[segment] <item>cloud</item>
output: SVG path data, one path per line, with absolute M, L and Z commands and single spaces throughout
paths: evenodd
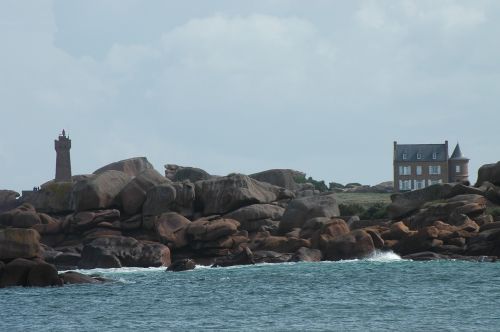
M 483 8 L 477 6 L 477 2 L 468 2 L 448 0 L 439 2 L 427 0 L 405 0 L 396 2 L 392 1 L 381 1 L 365 0 L 361 4 L 355 14 L 358 21 L 363 25 L 369 28 L 393 30 L 395 32 L 400 32 L 404 27 L 408 28 L 420 25 L 435 25 L 444 31 L 448 31 L 473 28 L 485 22 L 487 18 Z
M 375 183 L 389 178 L 392 140 L 426 143 L 459 139 L 465 153 L 477 163 L 487 160 L 486 149 L 467 149 L 467 142 L 495 149 L 490 143 L 497 121 L 499 57 L 497 38 L 499 6 L 489 1 L 369 1 L 304 3 L 299 1 L 255 1 L 242 4 L 221 0 L 213 4 L 193 8 L 190 3 L 168 2 L 107 1 L 104 8 L 94 2 L 38 1 L 35 7 L 12 1 L 0 3 L 0 33 L 0 41 L 4 51 L 0 63 L 1 158 L 10 160 L 0 163 L 1 187 L 31 187 L 52 177 L 54 160 L 52 140 L 62 128 L 68 129 L 73 139 L 72 158 L 75 172 L 90 172 L 106 163 L 139 154 L 148 156 L 160 170 L 166 162 L 198 166 L 218 174 L 238 171 L 250 173 L 273 167 L 297 168 L 328 181 Z M 475 122 L 481 128 L 480 133 L 470 126 Z M 369 169 L 365 168 L 366 160 L 371 160 Z

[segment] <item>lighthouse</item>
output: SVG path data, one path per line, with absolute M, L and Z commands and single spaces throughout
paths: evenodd
M 56 161 L 56 167 L 55 182 L 70 182 L 72 174 L 71 173 L 71 163 L 70 158 L 71 140 L 67 137 L 64 128 L 56 141 L 55 139 Z

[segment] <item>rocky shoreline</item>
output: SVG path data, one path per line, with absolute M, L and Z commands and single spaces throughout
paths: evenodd
M 416 191 L 393 195 L 387 210 L 390 218 L 382 220 L 361 220 L 356 216 L 341 216 L 336 195 L 332 192 L 319 193 L 311 183 L 298 183 L 294 180 L 303 173 L 291 170 L 271 170 L 251 175 L 233 174 L 226 176 L 213 176 L 200 169 L 167 164 L 165 176 L 156 171 L 145 157 L 123 160 L 96 170 L 93 174 L 72 176 L 73 182 L 46 182 L 39 190 L 19 199 L 14 191 L 0 190 L 0 252 L 0 287 L 19 286 L 57 286 L 76 283 L 99 283 L 105 280 L 73 272 L 59 273 L 60 270 L 103 268 L 164 266 L 172 271 L 189 270 L 198 264 L 220 266 L 301 261 L 341 260 L 367 257 L 377 250 L 389 250 L 412 260 L 457 259 L 494 263 L 500 255 L 500 219 L 496 219 L 500 201 L 500 163 L 485 165 L 480 169 L 476 187 L 459 184 L 438 184 Z

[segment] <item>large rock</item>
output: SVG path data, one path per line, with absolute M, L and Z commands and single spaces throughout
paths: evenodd
M 254 232 L 259 230 L 263 227 L 272 227 L 278 224 L 281 219 L 285 209 L 277 205 L 269 204 L 255 204 L 246 206 L 229 213 L 224 216 L 224 218 L 234 219 L 240 222 L 240 229 L 250 232 Z
M 316 244 L 318 236 L 321 234 L 322 230 L 326 228 L 329 224 L 336 223 L 343 224 L 343 228 L 346 229 L 345 233 L 349 232 L 349 227 L 345 221 L 341 219 L 339 220 L 336 218 L 319 217 L 315 217 L 310 219 L 304 223 L 299 233 L 301 238 L 313 238 L 313 246 Z
M 228 236 L 235 234 L 237 231 L 239 226 L 239 222 L 235 220 L 229 219 L 214 219 L 212 220 L 202 219 L 191 222 L 186 229 L 186 234 L 187 238 L 191 241 L 212 241 Z
M 16 205 L 17 199 L 20 195 L 18 192 L 11 190 L 4 190 L 0 189 L 0 212 L 5 209 L 8 209 L 12 208 Z
M 29 228 L 33 226 L 41 223 L 41 219 L 32 205 L 28 203 L 23 203 L 22 205 L 16 208 L 6 212 L 0 214 L 0 226 L 8 227 L 23 228 Z
M 43 262 L 39 262 L 39 263 L 32 267 L 29 271 L 27 278 L 27 286 L 36 287 L 59 286 L 63 286 L 63 281 L 59 278 L 58 273 L 56 269 L 53 265 Z
M 6 264 L 0 276 L 0 288 L 4 287 L 17 286 L 45 287 L 48 286 L 62 286 L 62 281 L 59 277 L 57 271 L 54 266 L 51 265 L 39 260 L 29 260 L 22 258 L 17 258 Z
M 301 228 L 307 220 L 318 217 L 335 217 L 340 215 L 336 195 L 333 193 L 308 197 L 304 197 L 292 200 L 288 205 L 281 219 L 279 228 L 281 233 L 286 233 L 290 231 L 294 228 Z
M 397 194 L 391 196 L 392 203 L 387 208 L 388 215 L 390 219 L 398 219 L 407 216 L 421 208 L 426 202 L 447 198 L 451 196 L 454 185 L 448 184 L 435 184 L 423 189 Z
M 118 196 L 121 206 L 126 214 L 132 215 L 141 211 L 143 203 L 146 199 L 146 193 L 152 188 L 160 184 L 167 182 L 168 180 L 154 169 L 146 169 L 130 181 L 121 191 Z
M 186 236 L 186 229 L 191 223 L 188 219 L 174 212 L 164 213 L 159 216 L 155 218 L 154 225 L 154 229 L 159 238 L 160 242 L 172 248 L 180 248 L 186 246 L 188 243 Z
M 196 265 L 195 261 L 191 259 L 186 258 L 184 259 L 176 260 L 168 267 L 166 271 L 179 272 L 184 271 L 191 270 L 195 269 Z
M 17 258 L 5 265 L 2 272 L 0 276 L 0 288 L 6 287 L 19 286 L 27 286 L 27 281 L 28 275 L 30 271 L 33 267 L 37 265 L 37 262 L 30 260 L 22 258 Z
M 253 251 L 253 259 L 256 264 L 259 263 L 282 263 L 289 262 L 294 254 L 288 253 L 278 253 L 273 251 L 265 250 L 260 250 L 258 251 Z
M 100 172 L 99 173 L 87 179 L 79 181 L 74 185 L 72 195 L 72 208 L 77 211 L 103 209 L 119 205 L 116 198 L 120 192 L 130 181 L 130 176 L 123 172 L 112 170 Z
M 30 194 L 24 201 L 32 204 L 37 211 L 49 213 L 62 213 L 71 212 L 73 208 L 71 204 L 71 196 L 73 189 L 74 182 L 59 182 L 51 181 L 42 185 L 41 189 Z M 80 180 L 90 177 L 91 176 L 78 176 Z
M 293 196 L 291 192 L 282 188 L 258 181 L 241 174 L 234 174 L 223 177 L 196 182 L 196 199 L 204 215 L 219 214 L 223 214 L 235 210 L 244 206 L 260 203 L 270 203 L 280 199 L 289 198 Z
M 166 164 L 165 167 L 165 176 L 174 182 L 179 182 L 188 180 L 193 183 L 197 181 L 210 179 L 212 176 L 208 173 L 200 168 L 181 166 L 176 165 L 172 164 Z
M 427 204 L 415 214 L 408 218 L 408 223 L 411 229 L 416 229 L 432 225 L 433 222 L 440 220 L 455 225 L 461 225 L 464 219 L 461 215 L 473 218 L 480 215 L 485 211 L 487 200 L 483 196 L 474 194 L 469 194 L 465 195 L 458 195 L 446 200 Z
M 314 262 L 321 261 L 322 259 L 322 255 L 321 251 L 317 249 L 313 249 L 305 247 L 302 247 L 297 250 L 293 256 L 292 255 L 291 261 L 298 262 Z
M 255 264 L 252 252 L 247 246 L 240 251 L 236 253 L 221 257 L 216 259 L 211 267 L 225 267 L 237 265 L 246 265 Z
M 298 171 L 290 169 L 272 169 L 250 175 L 250 177 L 259 181 L 264 182 L 291 190 L 297 190 L 300 186 L 296 183 L 296 179 L 301 178 L 305 178 L 305 173 Z
M 94 228 L 98 225 L 103 222 L 111 222 L 119 220 L 120 216 L 119 210 L 113 209 L 108 210 L 86 211 L 81 212 L 77 212 L 68 217 L 68 221 L 70 230 L 72 232 L 80 233 Z
M 8 228 L 0 231 L 0 260 L 5 260 L 17 258 L 32 258 L 38 256 L 40 253 L 40 245 L 39 240 L 40 238 L 39 233 L 32 229 L 28 229 Z
M 193 208 L 195 200 L 195 185 L 188 181 L 185 182 L 165 183 L 158 185 L 150 189 L 146 194 L 146 199 L 143 206 L 143 214 L 146 216 L 152 216 L 159 215 L 165 212 L 177 212 L 185 216 L 190 216 L 194 213 Z
M 490 164 L 486 164 L 480 167 L 478 171 L 478 178 L 476 184 L 476 186 L 480 186 L 485 182 L 489 182 L 495 185 L 500 185 L 500 160 L 499 162 Z
M 410 229 L 401 221 L 400 221 L 390 225 L 390 229 L 383 233 L 382 234 L 382 238 L 385 240 L 400 240 L 410 235 L 411 233 Z
M 395 252 L 401 255 L 407 255 L 413 253 L 425 251 L 435 251 L 436 248 L 443 245 L 443 241 L 438 239 L 440 235 L 440 230 L 435 226 L 428 226 L 419 229 L 418 232 L 413 232 L 409 234 L 409 236 L 403 238 L 394 246 L 392 248 Z
M 283 253 L 292 253 L 296 252 L 299 248 L 304 247 L 310 247 L 310 241 L 294 237 L 274 236 L 268 236 L 260 239 L 252 244 L 253 249 L 258 250 L 271 251 Z
M 100 174 L 110 170 L 119 171 L 125 173 L 131 177 L 137 176 L 144 171 L 148 169 L 154 169 L 153 165 L 148 161 L 146 157 L 137 157 L 133 158 L 127 159 L 112 163 L 100 168 L 93 173 L 96 174 Z
M 353 232 L 338 236 L 329 238 L 328 241 L 323 242 L 321 250 L 323 253 L 323 260 L 339 260 L 363 258 L 372 254 L 375 250 L 374 244 L 371 236 L 366 232 L 362 230 L 354 230 Z
M 159 243 L 140 241 L 130 237 L 111 236 L 107 237 L 98 238 L 85 245 L 82 252 L 82 258 L 79 264 L 79 268 L 96 268 L 101 267 L 105 268 L 127 266 L 143 267 L 166 266 L 170 265 L 170 252 L 167 246 Z
M 60 279 L 65 283 L 63 284 L 88 284 L 101 283 L 102 281 L 94 277 L 83 274 L 73 271 L 69 271 L 64 273 L 59 274 Z

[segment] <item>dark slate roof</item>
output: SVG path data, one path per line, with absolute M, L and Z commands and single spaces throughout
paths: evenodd
M 446 148 L 446 144 L 397 144 L 395 151 L 395 160 L 398 161 L 414 162 L 417 161 L 447 161 L 448 156 L 448 152 Z M 403 154 L 407 153 L 407 158 L 403 160 Z M 421 159 L 418 159 L 416 155 L 420 153 L 421 155 Z M 433 159 L 433 154 L 436 153 L 436 159 Z
M 460 148 L 458 142 L 454 150 L 450 159 L 457 160 L 470 160 L 464 156 L 463 155 Z

